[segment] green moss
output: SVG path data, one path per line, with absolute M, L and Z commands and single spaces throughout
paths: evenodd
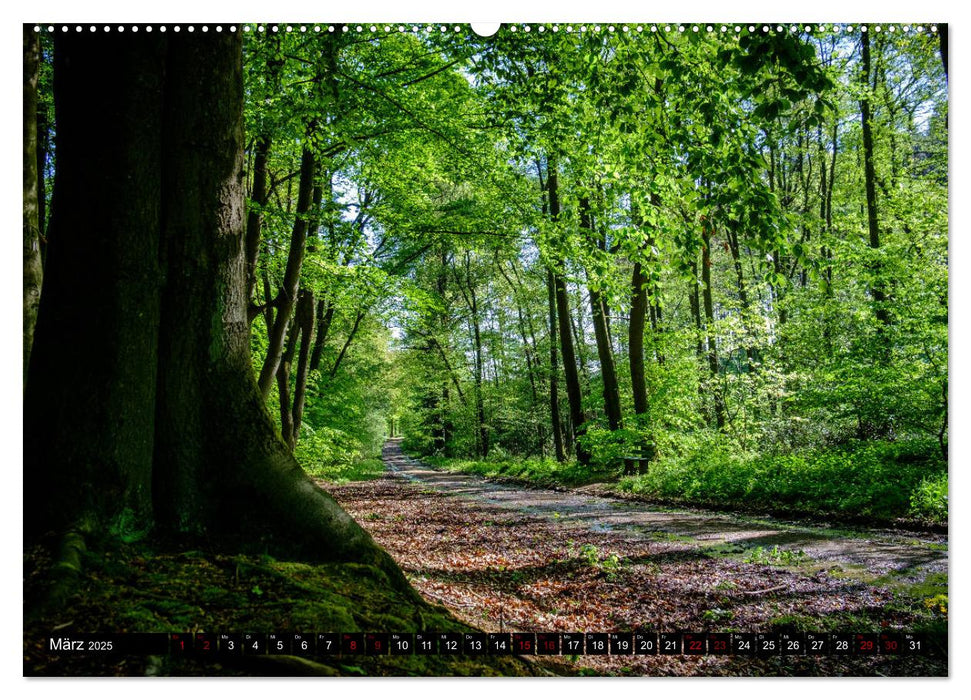
M 57 619 L 36 619 L 25 630 L 25 640 L 42 638 L 68 615 L 75 630 L 159 632 L 202 630 L 207 631 L 259 632 L 300 631 L 310 632 L 389 631 L 406 633 L 421 631 L 475 631 L 442 608 L 418 602 L 390 586 L 386 574 L 376 567 L 355 563 L 309 564 L 305 562 L 274 559 L 265 555 L 229 555 L 216 552 L 170 550 L 163 546 L 154 551 L 143 545 L 121 545 L 113 552 L 88 552 L 76 591 L 64 609 L 56 611 Z M 302 672 L 360 675 L 451 676 L 532 675 L 550 673 L 544 668 L 505 657 L 484 658 L 404 656 L 400 657 L 362 657 L 306 666 Z M 97 673 L 89 666 L 66 669 L 62 666 L 70 661 L 32 658 L 30 667 L 45 669 L 48 674 L 144 675 L 150 660 L 128 658 L 123 665 Z M 177 675 L 268 673 L 267 667 L 213 668 L 192 660 L 164 659 L 160 672 Z

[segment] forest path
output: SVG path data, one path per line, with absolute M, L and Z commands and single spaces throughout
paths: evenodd
M 786 629 L 857 632 L 885 628 L 907 632 L 926 622 L 930 613 L 945 621 L 945 611 L 927 611 L 925 593 L 909 587 L 926 581 L 946 582 L 947 560 L 946 537 L 883 532 L 848 533 L 781 522 L 708 513 L 657 509 L 646 504 L 585 494 L 519 487 L 431 468 L 403 455 L 398 441 L 388 441 L 383 454 L 388 471 L 382 478 L 340 485 L 320 483 L 394 557 L 421 595 L 448 608 L 455 616 L 485 631 L 609 631 L 638 629 L 704 631 L 736 630 L 758 632 Z M 581 656 L 582 665 L 604 673 L 677 675 L 750 673 L 753 662 L 761 666 L 759 673 L 926 675 L 946 674 L 946 658 L 876 656 L 864 657 L 786 657 L 764 660 L 716 656 Z
M 433 468 L 407 456 L 401 450 L 400 440 L 389 440 L 383 451 L 383 461 L 392 473 L 456 497 L 470 499 L 522 514 L 556 520 L 559 526 L 568 530 L 587 530 L 591 532 L 616 532 L 632 538 L 674 537 L 694 541 L 698 547 L 709 548 L 729 544 L 714 551 L 749 550 L 759 547 L 804 553 L 810 559 L 862 567 L 870 575 L 880 576 L 891 573 L 912 572 L 916 574 L 946 571 L 948 560 L 946 535 L 880 530 L 843 530 L 789 523 L 771 518 L 757 518 L 708 512 L 668 509 L 624 499 L 585 494 L 580 490 L 562 491 L 502 484 L 474 475 L 455 473 Z

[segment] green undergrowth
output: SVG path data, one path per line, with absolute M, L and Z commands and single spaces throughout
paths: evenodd
M 112 632 L 257 632 L 461 632 L 474 630 L 440 607 L 416 603 L 390 586 L 386 575 L 375 567 L 349 563 L 310 564 L 298 561 L 279 560 L 264 554 L 230 554 L 201 550 L 186 550 L 155 542 L 143 542 L 136 545 L 120 543 L 108 551 L 87 551 L 73 596 L 63 606 L 39 619 L 25 613 L 24 642 L 24 675 L 275 675 L 279 674 L 407 676 L 498 675 L 533 675 L 544 670 L 511 657 L 365 656 L 318 658 L 294 669 L 277 660 L 240 657 L 237 661 L 183 659 L 176 657 L 125 657 L 96 660 L 52 656 L 45 651 L 46 636 Z M 40 546 L 25 551 L 25 588 L 42 586 L 51 566 L 51 557 Z
M 599 470 L 586 467 L 574 461 L 560 463 L 550 458 L 506 458 L 498 460 L 474 460 L 445 458 L 435 455 L 422 457 L 422 461 L 432 466 L 458 472 L 469 473 L 491 478 L 508 479 L 544 486 L 555 486 L 576 487 L 616 478 L 616 474 L 611 470 Z
M 585 467 L 574 461 L 560 463 L 548 458 L 536 458 L 484 460 L 446 459 L 435 455 L 421 458 L 432 466 L 494 478 L 504 478 L 537 485 L 573 487 L 600 482 L 616 490 L 663 503 L 754 512 L 768 510 L 778 514 L 807 515 L 815 514 L 850 520 L 870 519 L 886 522 L 902 519 L 936 525 L 947 525 L 948 497 L 947 465 L 934 454 L 934 446 L 922 441 L 881 442 L 874 441 L 840 449 L 807 451 L 785 454 L 749 454 L 711 443 L 682 453 L 658 457 L 643 474 L 624 476 L 621 468 Z
M 868 517 L 880 520 L 913 519 L 941 525 L 947 522 L 947 465 L 934 455 L 928 445 L 920 441 L 890 443 L 877 441 L 839 450 L 821 450 L 779 455 L 738 455 L 725 450 L 702 451 L 679 458 L 659 459 L 645 474 L 622 478 L 618 485 L 621 490 L 650 498 L 723 507 L 766 508 L 781 512 L 827 514 L 852 518 Z
M 380 459 L 372 458 L 356 460 L 351 462 L 343 462 L 331 463 L 307 461 L 303 462 L 304 469 L 311 477 L 337 483 L 368 480 L 380 477 L 384 471 L 384 466 Z

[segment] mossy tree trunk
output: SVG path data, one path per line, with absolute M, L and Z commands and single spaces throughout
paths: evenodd
M 39 303 L 43 273 L 40 251 L 40 227 L 43 221 L 41 211 L 43 173 L 38 155 L 38 86 L 40 59 L 40 35 L 29 25 L 23 26 L 24 70 L 23 105 L 23 381 L 26 386 L 27 373 Z
M 55 97 L 58 114 L 58 165 L 48 267 L 25 402 L 25 509 L 28 536 L 83 526 L 98 532 L 125 515 L 173 532 L 268 536 L 312 559 L 354 560 L 381 566 L 397 587 L 408 588 L 402 573 L 345 512 L 306 476 L 277 435 L 252 373 L 249 342 L 247 264 L 244 230 L 241 38 L 237 35 L 147 36 L 65 34 L 55 44 Z

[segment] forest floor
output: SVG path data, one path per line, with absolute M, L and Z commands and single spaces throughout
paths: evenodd
M 458 618 L 486 632 L 606 632 L 639 630 L 663 632 L 913 632 L 927 636 L 925 655 L 781 656 L 755 659 L 738 656 L 556 656 L 567 673 L 585 672 L 625 675 L 850 675 L 947 676 L 947 536 L 887 530 L 848 530 L 817 524 L 663 508 L 584 492 L 525 488 L 434 469 L 404 455 L 397 440 L 385 446 L 386 475 L 375 480 L 325 486 L 400 564 L 415 587 L 431 602 L 444 605 Z

